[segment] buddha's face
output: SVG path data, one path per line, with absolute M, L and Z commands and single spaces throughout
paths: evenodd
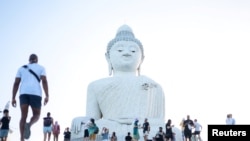
M 142 61 L 142 53 L 140 48 L 135 42 L 131 41 L 118 41 L 112 46 L 109 52 L 109 60 L 112 66 L 114 71 L 131 71 L 136 71 Z

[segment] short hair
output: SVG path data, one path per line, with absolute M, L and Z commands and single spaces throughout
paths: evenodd
M 3 113 L 9 113 L 9 110 L 8 109 L 4 109 Z
M 92 118 L 89 120 L 93 123 L 95 123 L 95 122 L 94 118 Z
M 31 54 L 29 58 L 29 61 L 32 62 L 39 60 L 38 59 L 37 55 L 35 54 Z

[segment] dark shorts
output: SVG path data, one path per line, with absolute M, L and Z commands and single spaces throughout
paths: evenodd
M 191 138 L 192 134 L 193 133 L 189 130 L 184 130 L 184 134 L 185 138 Z
M 195 130 L 194 135 L 200 135 L 200 131 L 196 131 Z
M 0 138 L 7 137 L 8 137 L 8 135 L 9 129 L 0 129 Z
M 26 94 L 21 94 L 19 97 L 20 101 L 20 105 L 27 104 L 31 106 L 32 108 L 36 108 L 40 109 L 41 107 L 42 97 L 34 95 Z
M 169 140 L 170 138 L 172 140 L 173 139 L 173 135 L 171 134 L 167 134 L 166 133 L 165 138 Z
M 89 134 L 88 129 L 85 129 L 84 132 L 84 137 L 89 137 Z

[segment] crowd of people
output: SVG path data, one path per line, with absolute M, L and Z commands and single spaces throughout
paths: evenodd
M 107 127 L 103 127 L 103 128 L 100 134 L 99 131 L 98 127 L 95 123 L 95 121 L 92 117 L 88 123 L 83 123 L 86 128 L 85 127 L 84 134 L 84 141 L 95 141 L 96 139 L 97 134 L 101 135 L 102 139 L 102 141 L 117 141 L 116 132 L 112 132 L 111 136 L 109 133 L 109 129 Z M 58 121 L 53 122 L 55 121 L 54 120 L 51 116 L 51 112 L 48 112 L 46 117 L 43 118 L 43 125 L 44 141 L 50 141 L 51 135 L 52 133 L 53 137 L 53 141 L 57 141 L 59 140 L 60 128 Z M 180 125 L 183 129 L 183 140 L 186 141 L 191 141 L 191 139 L 192 135 L 197 136 L 197 141 L 201 141 L 200 133 L 202 128 L 202 126 L 198 123 L 196 118 L 193 122 L 188 115 L 187 119 L 182 121 Z M 144 141 L 148 141 L 148 135 L 150 131 L 150 124 L 147 118 L 145 118 L 144 122 L 141 127 L 138 119 L 135 119 L 133 131 L 132 136 L 130 132 L 128 132 L 124 139 L 126 141 L 137 141 L 140 139 L 139 130 L 142 128 Z M 165 127 L 165 132 L 163 128 L 164 127 L 159 127 L 159 131 L 158 131 L 153 139 L 153 140 L 158 141 L 175 141 L 174 135 L 176 134 L 172 131 L 173 124 L 172 126 L 171 119 L 169 119 L 166 124 Z M 0 121 L 1 128 L 0 133 L 1 141 L 6 141 L 8 136 L 9 129 L 9 125 L 11 118 L 9 114 L 8 108 L 3 111 L 3 116 Z M 68 126 L 63 133 L 64 137 L 64 141 L 70 141 L 70 136 L 71 132 Z M 192 128 L 194 128 L 194 132 L 192 134 Z M 228 118 L 226 123 L 228 124 Z
M 150 130 L 150 124 L 147 118 L 146 117 L 141 127 L 140 123 L 139 125 L 139 120 L 135 118 L 134 125 L 132 132 L 132 135 L 130 131 L 127 134 L 124 138 L 125 141 L 136 141 L 140 140 L 140 137 L 139 130 L 142 130 L 143 136 L 144 141 L 148 141 L 152 140 L 157 141 L 175 141 L 175 134 L 172 130 L 173 125 L 171 119 L 169 119 L 165 125 L 165 130 L 163 127 L 159 127 L 159 130 L 152 139 L 149 139 L 148 137 Z M 189 115 L 188 114 L 187 118 L 182 120 L 180 124 L 180 126 L 182 129 L 183 137 L 183 141 L 202 141 L 200 134 L 202 130 L 202 126 L 198 121 L 197 119 L 191 120 Z M 84 136 L 84 141 L 95 141 L 97 135 L 100 135 L 102 141 L 117 141 L 117 138 L 116 133 L 114 130 L 110 135 L 108 127 L 103 127 L 101 133 L 95 132 L 96 126 L 95 121 L 92 117 L 88 123 L 83 123 L 85 127 Z
M 139 130 L 142 130 L 143 136 L 144 141 L 150 141 L 148 140 L 159 141 L 175 141 L 175 134 L 172 130 L 173 125 L 171 119 L 168 119 L 165 125 L 165 131 L 163 127 L 159 127 L 159 130 L 152 139 L 147 139 L 150 131 L 150 123 L 146 117 L 141 127 L 139 123 L 139 119 L 135 119 L 134 123 L 134 127 L 131 134 L 129 131 L 124 138 L 125 141 L 138 141 L 140 138 Z M 102 141 L 117 141 L 116 131 L 113 131 L 110 135 L 108 127 L 103 127 L 101 132 L 99 133 L 98 125 L 96 125 L 95 121 L 92 117 L 88 123 L 82 123 L 85 128 L 84 133 L 84 137 L 83 141 L 95 141 L 97 136 L 97 135 L 101 136 Z M 183 141 L 202 141 L 200 134 L 202 130 L 202 126 L 197 119 L 191 120 L 189 115 L 187 115 L 186 120 L 184 117 L 180 123 L 180 127 L 182 132 Z M 53 141 L 59 141 L 60 127 L 58 121 L 54 121 L 53 117 L 51 117 L 51 113 L 49 111 L 43 119 L 43 125 L 44 141 L 50 141 L 52 134 L 53 136 Z M 5 109 L 3 112 L 3 116 L 0 120 L 0 141 L 7 141 L 8 134 L 10 131 L 9 125 L 11 120 L 11 116 L 9 114 L 9 110 Z M 63 133 L 64 141 L 70 141 L 71 132 L 69 127 L 66 127 Z M 228 114 L 225 122 L 227 126 L 228 125 L 235 125 L 235 120 L 232 116 L 232 114 Z
M 155 141 L 175 141 L 175 134 L 172 130 L 173 125 L 171 119 L 169 119 L 165 125 L 165 131 L 163 127 L 159 127 L 159 130 L 152 139 L 148 139 L 148 137 L 150 130 L 150 124 L 147 118 L 146 117 L 141 127 L 140 123 L 139 125 L 139 120 L 135 119 L 134 123 L 134 127 L 131 135 L 131 132 L 128 132 L 126 136 L 124 138 L 125 141 L 136 141 L 140 140 L 140 137 L 139 130 L 142 130 L 143 134 L 143 137 L 144 141 L 154 140 Z M 85 128 L 84 133 L 84 137 L 83 141 L 95 141 L 97 136 L 97 135 L 101 135 L 102 141 L 117 141 L 118 139 L 116 135 L 116 132 L 114 130 L 110 135 L 108 127 L 103 127 L 101 132 L 99 134 L 99 129 L 98 125 L 95 124 L 95 120 L 92 118 L 86 123 L 82 123 Z M 191 141 L 191 137 L 195 137 L 196 141 L 201 141 L 200 133 L 202 129 L 202 125 L 198 123 L 196 118 L 194 121 L 190 119 L 190 117 L 188 114 L 187 119 L 183 119 L 183 121 L 181 121 L 180 125 L 183 130 L 183 141 Z M 46 114 L 48 115 L 43 118 L 43 125 L 44 141 L 50 141 L 51 137 L 52 134 L 53 136 L 53 141 L 57 141 L 59 140 L 60 128 L 58 121 L 54 121 L 53 117 L 52 117 L 50 111 Z M 1 140 L 0 141 L 7 141 L 8 134 L 9 130 L 9 125 L 11 118 L 9 115 L 9 113 L 8 109 L 5 109 L 3 113 L 4 113 L 3 116 L 0 121 L 1 128 L 0 133 Z M 71 132 L 68 126 L 63 133 L 64 139 L 64 141 L 70 141 L 70 138 Z M 228 117 L 226 123 L 228 123 Z

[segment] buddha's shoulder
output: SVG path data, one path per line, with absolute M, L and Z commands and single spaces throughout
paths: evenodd
M 156 81 L 149 77 L 144 75 L 142 75 L 138 78 L 140 79 L 146 83 L 150 83 L 154 84 L 159 85 Z
M 97 80 L 91 81 L 93 82 L 89 83 L 89 87 L 95 87 L 100 86 L 98 87 L 102 86 L 107 85 L 113 82 L 114 81 L 116 80 L 112 77 L 108 77 L 106 78 L 102 78 Z

